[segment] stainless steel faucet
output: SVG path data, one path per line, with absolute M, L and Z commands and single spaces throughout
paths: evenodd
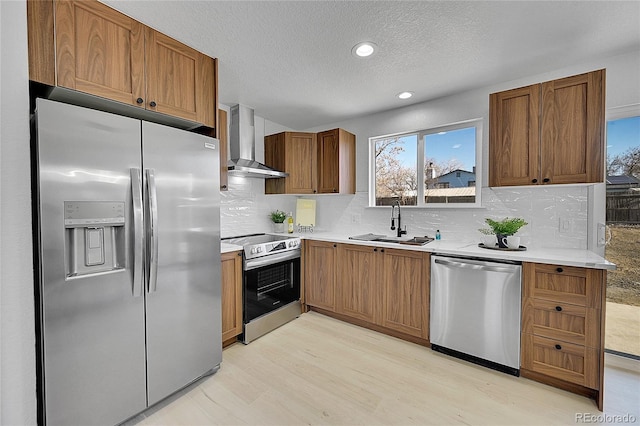
M 393 205 L 392 203 L 391 225 L 390 230 L 397 230 L 397 237 L 401 237 L 403 234 L 407 234 L 406 225 L 404 230 L 402 230 L 401 223 L 401 218 L 400 203 L 397 199 Z M 396 226 L 396 219 L 397 221 L 397 229 Z M 397 208 L 397 215 L 396 212 L 396 206 Z

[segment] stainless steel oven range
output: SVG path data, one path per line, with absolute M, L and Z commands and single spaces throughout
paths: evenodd
M 301 238 L 282 235 L 255 234 L 251 235 L 222 239 L 228 243 L 243 246 L 243 330 L 242 341 L 246 344 L 299 316 L 301 312 L 300 297 L 300 278 Z

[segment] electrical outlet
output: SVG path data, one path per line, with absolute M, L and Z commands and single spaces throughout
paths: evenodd
M 359 214 L 354 214 L 356 213 L 352 214 L 351 215 L 351 223 L 354 224 L 360 224 L 361 220 L 361 215 Z
M 559 232 L 563 234 L 567 234 L 573 232 L 573 218 L 561 217 L 559 220 Z

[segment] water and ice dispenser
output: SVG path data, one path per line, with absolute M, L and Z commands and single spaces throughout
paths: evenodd
M 70 278 L 125 269 L 126 256 L 125 249 L 125 202 L 93 201 L 64 201 L 64 208 L 66 277 Z

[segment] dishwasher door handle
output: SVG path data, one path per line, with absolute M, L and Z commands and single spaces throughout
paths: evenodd
M 500 266 L 486 265 L 473 263 L 461 262 L 439 259 L 434 259 L 435 263 L 443 264 L 444 265 L 462 268 L 469 269 L 485 271 L 496 272 L 504 272 L 508 273 L 515 272 L 518 267 Z

